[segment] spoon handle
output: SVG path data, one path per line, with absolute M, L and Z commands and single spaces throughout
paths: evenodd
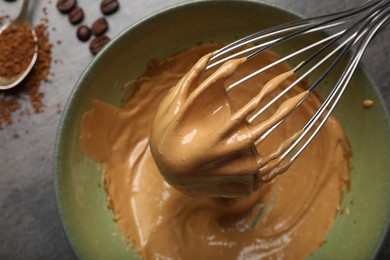
M 15 20 L 14 23 L 21 25 L 23 24 L 27 24 L 29 23 L 28 14 L 29 0 L 23 0 L 22 6 L 19 14 Z

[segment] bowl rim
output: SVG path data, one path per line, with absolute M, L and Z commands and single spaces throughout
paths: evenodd
M 63 208 L 63 195 L 60 191 L 60 186 L 59 177 L 62 172 L 59 162 L 63 153 L 61 149 L 65 142 L 62 138 L 67 127 L 66 124 L 70 117 L 69 110 L 74 104 L 77 93 L 81 91 L 81 84 L 90 73 L 92 67 L 103 59 L 109 49 L 113 48 L 117 44 L 119 39 L 123 38 L 127 34 L 136 29 L 143 26 L 143 24 L 154 18 L 168 13 L 177 11 L 181 9 L 199 5 L 207 5 L 216 1 L 212 0 L 204 0 L 200 1 L 190 0 L 186 0 L 181 2 L 173 4 L 158 10 L 154 11 L 130 24 L 113 38 L 89 63 L 82 72 L 72 89 L 68 97 L 61 116 L 56 135 L 54 148 L 53 177 L 56 204 L 57 210 L 66 240 L 71 249 L 73 255 L 77 258 L 81 258 L 72 234 L 68 226 Z M 388 125 L 390 129 L 390 112 L 378 86 L 375 81 L 368 72 L 364 64 L 360 61 L 358 65 L 363 72 L 372 86 L 384 111 L 383 111 Z M 246 4 L 263 5 L 271 7 L 292 15 L 300 19 L 304 18 L 302 15 L 294 11 L 263 0 L 221 0 L 220 3 L 236 3 L 241 2 Z M 385 238 L 390 231 L 390 209 L 388 213 L 386 227 L 374 253 L 373 260 L 377 257 L 384 243 Z

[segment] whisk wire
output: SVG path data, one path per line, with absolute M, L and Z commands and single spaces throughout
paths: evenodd
M 301 135 L 282 156 L 283 158 L 287 156 L 297 145 L 300 142 L 319 119 L 326 110 L 327 112 L 317 127 L 311 135 L 295 154 L 290 158 L 291 162 L 295 160 L 303 151 L 305 149 L 318 133 L 335 108 L 343 94 L 355 71 L 359 62 L 365 51 L 369 43 L 378 31 L 383 25 L 389 21 L 390 17 L 389 12 L 385 12 L 381 14 L 384 16 L 382 20 L 378 20 L 382 17 L 378 18 L 376 24 L 368 30 L 366 30 L 367 36 L 360 43 L 357 50 L 352 57 L 346 67 L 346 69 L 325 101 L 317 112 L 308 123 L 308 124 L 304 126 L 304 131 Z M 345 56 L 349 52 L 347 47 L 340 56 Z M 360 39 L 356 39 L 351 45 L 356 44 Z M 333 102 L 329 109 L 327 109 L 332 100 Z M 337 92 L 339 94 L 336 96 Z
M 274 66 L 304 53 L 317 47 L 314 53 L 310 54 L 299 65 L 294 68 L 294 73 L 300 72 L 305 68 L 306 70 L 268 102 L 262 106 L 247 119 L 248 124 L 252 124 L 254 120 L 289 91 L 316 70 L 327 63 L 331 62 L 309 88 L 308 91 L 286 116 L 282 117 L 271 127 L 255 140 L 255 144 L 260 143 L 282 123 L 290 113 L 302 104 L 314 90 L 339 64 L 343 66 L 343 70 L 336 83 L 321 105 L 299 132 L 294 134 L 291 143 L 279 145 L 276 152 L 268 162 L 279 167 L 287 167 L 280 163 L 288 156 L 288 161 L 293 162 L 305 149 L 319 132 L 340 100 L 362 56 L 371 40 L 390 20 L 390 0 L 371 0 L 358 7 L 328 15 L 294 21 L 263 30 L 243 38 L 224 47 L 211 56 L 206 71 L 231 59 L 244 56 L 248 60 L 262 52 L 284 43 L 296 37 L 307 34 L 340 27 L 339 31 L 326 36 L 322 39 L 293 52 L 251 73 L 226 87 L 228 91 Z M 259 171 L 265 168 L 264 163 Z M 340 63 L 347 58 L 346 63 Z M 248 48 L 248 44 L 254 45 Z
M 300 82 L 329 59 L 343 47 L 347 45 L 347 51 L 354 44 L 346 45 L 358 35 L 357 41 L 362 35 L 358 36 L 359 34 L 360 31 L 356 32 L 339 45 L 331 52 L 313 66 L 306 72 L 286 88 L 274 98 L 253 115 L 249 118 L 248 122 L 251 123 L 261 114 Z M 344 36 L 350 31 L 360 24 L 366 20 L 363 18 L 347 29 L 342 31 L 337 34 L 333 35 L 332 40 L 298 66 L 294 69 L 294 73 L 298 71 L 326 50 Z M 336 59 L 316 81 L 309 89 L 311 93 L 319 84 L 332 70 L 345 55 L 339 55 Z M 315 46 L 319 44 L 313 44 L 307 47 Z M 302 50 L 306 50 L 308 47 L 301 49 Z M 367 25 L 370 21 L 366 21 Z M 281 59 L 282 61 L 287 60 L 285 59 Z M 270 67 L 271 63 L 267 68 Z M 329 39 L 329 37 L 324 39 Z M 322 40 L 318 42 L 323 42 Z M 294 53 L 298 53 L 299 51 Z M 290 57 L 290 55 L 286 57 Z
M 282 58 L 252 73 L 233 83 L 226 87 L 227 92 L 228 91 L 239 85 L 245 81 L 259 74 L 260 74 L 270 68 L 287 60 L 306 51 L 315 47 L 338 36 L 341 33 L 337 33 L 312 44 L 301 49 Z
M 270 36 L 296 30 L 296 29 L 303 28 L 309 26 L 312 22 L 326 18 L 336 17 L 341 19 L 347 16 L 352 16 L 360 12 L 370 8 L 378 4 L 377 2 L 371 1 L 366 1 L 362 6 L 353 8 L 343 11 L 331 14 L 324 15 L 312 18 L 308 18 L 289 22 L 269 28 L 263 30 L 250 35 L 240 39 L 222 48 L 210 58 L 210 62 L 225 54 L 229 52 L 238 48 Z M 325 27 L 319 30 L 327 29 Z M 326 21 L 330 22 L 329 20 Z

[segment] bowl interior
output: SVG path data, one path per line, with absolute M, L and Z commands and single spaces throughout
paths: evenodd
M 200 1 L 179 5 L 156 14 L 129 28 L 112 41 L 87 69 L 77 84 L 64 111 L 58 135 L 55 158 L 55 181 L 59 211 L 70 243 L 78 258 L 109 259 L 136 258 L 135 253 L 127 248 L 118 229 L 112 219 L 112 212 L 107 209 L 107 202 L 101 179 L 101 167 L 84 155 L 79 145 L 80 121 L 83 113 L 90 109 L 93 98 L 119 106 L 129 90 L 123 92 L 123 86 L 143 72 L 151 59 L 165 57 L 176 52 L 193 46 L 198 42 L 228 42 L 270 26 L 298 18 L 295 15 L 273 6 L 251 1 Z M 389 221 L 390 189 L 390 161 L 386 159 L 390 154 L 390 134 L 387 115 L 383 103 L 376 89 L 362 69 L 359 67 L 335 112 L 340 120 L 347 136 L 351 142 L 353 155 L 351 159 L 351 190 L 343 198 L 343 207 L 349 207 L 349 214 L 338 214 L 335 223 L 328 233 L 325 244 L 309 258 L 356 259 L 371 258 L 377 250 Z M 367 98 L 374 100 L 376 105 L 366 110 L 362 105 L 362 101 Z M 335 79 L 329 79 L 328 83 L 321 87 L 320 92 L 330 86 Z M 292 48 L 298 48 L 303 42 L 292 43 Z

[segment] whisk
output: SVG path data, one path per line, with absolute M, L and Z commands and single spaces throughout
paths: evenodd
M 262 52 L 294 38 L 328 29 L 335 31 L 331 35 L 326 35 L 320 40 L 293 52 L 237 81 L 226 87 L 227 92 L 244 82 L 274 66 L 298 55 L 303 55 L 310 50 L 316 50 L 313 54 L 308 55 L 294 70 L 294 74 L 305 69 L 307 70 L 269 102 L 247 119 L 250 124 L 268 108 L 306 77 L 326 62 L 331 62 L 317 80 L 311 85 L 307 94 L 297 104 L 293 110 L 297 108 L 330 72 L 344 59 L 348 60 L 337 82 L 317 111 L 306 124 L 292 143 L 283 148 L 271 159 L 280 162 L 286 158 L 292 162 L 303 152 L 317 134 L 336 106 L 344 92 L 364 52 L 372 39 L 380 29 L 388 24 L 390 16 L 390 1 L 386 0 L 372 1 L 366 2 L 360 6 L 345 11 L 323 16 L 295 21 L 276 26 L 253 34 L 232 43 L 224 47 L 211 56 L 206 70 L 210 69 L 234 58 L 243 57 L 250 59 Z M 283 122 L 288 115 L 282 118 L 261 136 L 257 139 L 257 143 L 263 140 Z M 271 180 L 275 176 L 271 175 L 267 178 Z M 249 43 L 252 47 L 245 48 Z
M 186 74 L 161 103 L 154 120 L 151 135 L 150 149 L 157 166 L 167 182 L 178 189 L 192 194 L 209 194 L 213 196 L 232 197 L 248 195 L 286 170 L 306 148 L 319 132 L 341 98 L 364 52 L 374 35 L 389 22 L 390 14 L 390 0 L 376 0 L 367 2 L 359 7 L 329 15 L 295 21 L 258 32 L 230 44 L 215 52 L 200 59 L 190 72 Z M 281 124 L 289 114 L 302 104 L 328 74 L 341 66 L 344 66 L 338 80 L 316 112 L 301 129 L 280 144 L 272 154 L 265 156 L 260 155 L 253 149 Z M 233 112 L 230 108 L 226 109 L 226 102 L 218 103 L 212 111 L 213 116 L 199 116 L 201 110 L 208 107 L 205 103 L 209 98 L 208 93 L 216 99 L 225 100 L 225 93 L 257 75 L 296 56 L 302 62 L 291 71 L 281 75 L 268 82 L 253 99 L 229 116 L 228 120 L 223 111 Z M 273 47 L 278 46 L 295 38 L 325 30 L 335 30 L 332 34 L 325 35 L 319 40 L 280 58 L 227 86 L 219 83 L 222 79 L 226 79 L 239 68 L 239 64 Z M 309 89 L 285 101 L 288 106 L 280 106 L 282 113 L 277 112 L 270 118 L 258 125 L 252 124 L 256 118 L 308 76 L 316 70 L 322 72 Z M 294 72 L 302 75 L 297 75 L 295 80 L 272 98 L 264 105 L 260 104 L 263 94 L 268 95 L 273 91 L 274 79 L 279 83 Z M 199 120 L 206 120 L 208 125 L 207 129 L 182 126 L 191 121 L 193 115 L 195 124 Z M 219 68 L 203 81 L 199 82 L 200 73 L 215 67 Z M 222 118 L 214 115 L 218 113 L 223 113 Z M 249 130 L 245 121 L 252 125 Z M 199 110 L 192 107 L 197 103 Z

